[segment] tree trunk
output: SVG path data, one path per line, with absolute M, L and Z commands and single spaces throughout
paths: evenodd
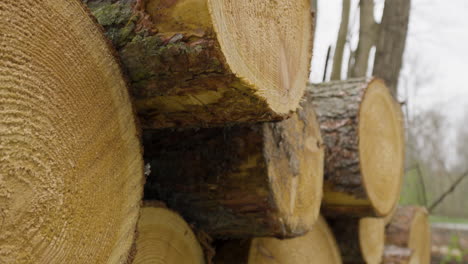
M 367 70 L 369 66 L 369 59 L 371 48 L 376 45 L 377 39 L 379 36 L 379 25 L 375 22 L 374 17 L 374 0 L 360 0 L 360 20 L 359 39 L 358 46 L 355 52 L 354 57 L 354 63 L 350 69 L 350 77 L 366 77 Z
M 345 47 L 347 40 L 348 29 L 349 21 L 351 0 L 343 0 L 342 7 L 342 14 L 340 26 L 334 54 L 333 61 L 333 66 L 331 76 L 331 80 L 341 80 L 341 75 L 343 60 L 343 55 Z
M 431 249 L 431 242 L 430 228 L 427 211 L 424 207 L 408 206 L 398 208 L 391 222 L 386 229 L 386 249 L 387 251 L 393 248 L 408 249 L 412 251 L 412 252 L 409 262 L 406 260 L 408 259 L 407 254 L 402 254 L 399 256 L 394 256 L 397 254 L 390 254 L 390 252 L 384 254 L 385 258 L 383 263 L 387 264 L 396 263 L 394 264 L 404 263 L 421 264 L 430 263 Z
M 331 264 L 342 264 L 341 260 L 340 253 L 333 235 L 324 219 L 321 216 L 312 230 L 303 236 L 295 238 L 281 240 L 274 238 L 256 238 L 239 241 L 233 241 L 221 242 L 217 249 L 217 253 L 214 260 L 218 264 L 237 264 L 241 263 L 250 264 L 269 263 L 273 264 L 278 263 L 310 264 L 310 263 Z
M 332 231 L 336 238 L 344 264 L 360 264 L 364 263 L 371 264 L 380 264 L 381 262 L 384 251 L 385 235 L 385 223 L 383 218 L 338 218 L 336 219 L 329 219 L 328 222 Z
M 194 222 L 198 228 L 215 237 L 275 236 L 286 237 L 301 235 L 309 230 L 317 218 L 322 197 L 323 165 L 323 150 L 321 137 L 312 106 L 305 106 L 289 119 L 278 123 L 269 123 L 240 127 L 213 128 L 176 131 L 172 130 L 148 131 L 145 135 L 145 156 L 153 168 L 147 184 L 146 193 L 148 199 L 160 199 L 179 212 L 189 221 Z
M 227 123 L 269 121 L 283 119 L 292 111 L 296 109 L 305 88 L 310 66 L 312 43 L 312 20 L 310 0 L 288 1 L 260 1 L 240 0 L 235 2 L 208 0 L 182 0 L 178 1 L 158 0 L 82 0 L 87 4 L 115 47 L 128 74 L 137 110 L 144 128 L 156 128 L 223 125 Z
M 376 52 L 373 75 L 381 78 L 385 81 L 393 95 L 396 96 L 400 70 L 401 70 L 408 28 L 411 4 L 411 0 L 392 0 L 390 1 L 385 1 L 385 5 L 376 48 Z
M 137 229 L 138 235 L 135 248 L 133 264 L 174 263 L 197 263 L 201 264 L 205 263 L 202 249 L 197 239 L 189 225 L 176 213 L 167 209 L 160 205 L 153 203 L 147 203 L 140 211 L 140 216 Z
M 0 231 L 0 263 L 125 263 L 134 240 L 134 235 L 143 188 L 143 161 L 134 118 L 125 81 L 112 53 L 101 33 L 79 1 L 67 0 L 1 0 L 0 5 Z
M 376 79 L 369 81 L 365 79 L 354 79 L 346 81 L 334 82 L 310 86 L 306 93 L 306 100 L 316 108 L 319 122 L 325 145 L 325 174 L 323 208 L 325 215 L 384 216 L 390 213 L 398 201 L 403 173 L 404 157 L 404 143 L 402 115 L 399 107 L 390 94 L 383 81 Z

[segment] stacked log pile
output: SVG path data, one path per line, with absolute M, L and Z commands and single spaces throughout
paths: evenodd
M 428 250 L 427 213 L 421 208 L 397 208 L 403 172 L 404 144 L 401 111 L 382 80 L 375 78 L 307 85 L 312 48 L 313 15 L 309 0 L 81 0 L 2 0 L 0 7 L 0 263 L 289 263 L 293 264 L 312 263 L 426 263 Z

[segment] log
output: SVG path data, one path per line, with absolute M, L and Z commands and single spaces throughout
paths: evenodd
M 375 218 L 368 217 L 360 219 L 354 218 L 348 218 L 350 219 L 340 218 L 328 219 L 329 225 L 338 242 L 338 246 L 340 250 L 343 262 L 346 264 L 360 264 L 364 263 L 371 264 L 379 264 L 381 263 L 384 251 L 385 237 L 385 222 L 383 218 Z
M 140 217 L 137 228 L 137 237 L 135 250 L 133 264 L 174 263 L 185 263 L 204 264 L 205 262 L 202 248 L 191 228 L 184 220 L 183 218 L 176 213 L 160 205 L 152 203 L 147 203 L 142 208 L 140 212 Z
M 268 264 L 283 263 L 306 264 L 312 263 L 329 264 L 342 264 L 339 250 L 333 235 L 324 219 L 321 216 L 314 226 L 313 229 L 303 236 L 282 240 L 270 237 L 265 237 L 242 240 L 237 240 L 218 242 L 217 252 L 214 259 L 214 263 L 219 264 L 237 264 L 241 263 L 250 264 Z
M 154 128 L 216 126 L 233 123 L 281 120 L 297 108 L 308 79 L 311 57 L 313 24 L 309 0 L 291 0 L 285 1 L 251 0 L 177 0 L 83 0 L 103 27 L 117 51 L 129 77 L 137 110 L 144 128 Z
M 325 172 L 323 213 L 328 216 L 348 215 L 358 217 L 387 216 L 398 203 L 402 180 L 404 163 L 404 140 L 402 114 L 399 106 L 394 100 L 383 82 L 379 79 L 373 79 L 355 79 L 332 82 L 316 85 L 310 85 L 306 93 L 306 98 L 316 109 L 319 122 L 325 145 Z
M 0 263 L 125 263 L 134 240 L 134 235 L 143 188 L 143 159 L 137 130 L 127 88 L 120 69 L 103 35 L 80 2 L 75 0 L 1 0 L 0 5 L 0 239 Z
M 306 106 L 289 119 L 280 122 L 221 128 L 209 128 L 194 130 L 170 130 L 148 131 L 144 132 L 145 160 L 154 168 L 148 178 L 145 191 L 146 199 L 155 199 L 164 201 L 171 208 L 182 214 L 187 220 L 214 237 L 225 237 L 238 238 L 256 236 L 270 236 L 289 237 L 303 234 L 311 228 L 318 216 L 322 196 L 323 170 L 323 146 L 319 129 L 312 106 Z
M 386 251 L 383 263 L 386 264 L 401 264 L 405 263 L 420 264 L 430 263 L 431 253 L 431 240 L 430 227 L 427 210 L 423 207 L 411 206 L 405 206 L 397 209 L 392 220 L 386 229 Z M 408 262 L 408 254 L 400 250 L 401 254 L 396 254 L 389 251 L 393 248 L 394 250 L 395 248 L 408 249 L 412 252 Z

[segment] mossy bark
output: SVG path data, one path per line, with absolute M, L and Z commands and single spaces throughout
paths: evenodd
M 82 0 L 87 4 L 98 23 L 102 25 L 106 35 L 115 48 L 129 79 L 131 90 L 143 128 L 196 127 L 216 126 L 239 123 L 279 120 L 284 119 L 289 113 L 277 113 L 271 109 L 264 97 L 260 96 L 252 86 L 231 72 L 222 53 L 213 28 L 203 22 L 204 18 L 209 15 L 207 10 L 193 10 L 200 18 L 200 25 L 195 26 L 178 24 L 166 15 L 179 3 L 175 1 L 151 1 L 152 5 L 142 0 Z M 151 8 L 151 15 L 147 12 Z

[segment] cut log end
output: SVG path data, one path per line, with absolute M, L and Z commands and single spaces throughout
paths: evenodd
M 204 264 L 205 262 L 202 249 L 196 237 L 189 226 L 179 215 L 174 212 L 164 208 L 145 205 L 141 210 L 137 230 L 136 251 L 132 264 L 172 263 L 185 263 Z
M 129 75 L 137 109 L 144 128 L 153 129 L 173 127 L 208 127 L 251 122 L 281 120 L 289 116 L 298 106 L 307 82 L 311 59 L 313 24 L 309 0 L 296 1 L 200 0 L 168 1 L 164 0 L 119 0 L 111 1 L 87 0 L 86 2 L 113 42 Z
M 263 98 L 275 113 L 286 114 L 295 109 L 298 105 L 307 81 L 312 47 L 312 21 L 310 1 L 251 1 L 247 0 L 225 1 L 209 0 L 208 3 L 218 41 L 227 63 L 234 74 L 245 82 Z
M 400 108 L 396 103 L 383 81 L 375 80 L 368 84 L 361 106 L 359 114 L 359 151 L 362 179 L 370 201 L 378 216 L 384 216 L 390 214 L 398 201 L 401 187 L 404 163 L 404 137 L 402 116 Z
M 290 230 L 287 233 L 299 235 L 310 229 L 317 219 L 319 214 L 322 196 L 323 176 L 323 167 L 324 153 L 322 145 L 322 140 L 318 123 L 312 107 L 304 107 L 296 114 L 289 119 L 279 123 L 267 124 L 264 130 L 264 153 L 268 160 L 267 165 L 269 180 L 273 196 L 278 212 L 278 217 L 283 222 L 285 227 Z
M 427 211 L 424 207 L 409 206 L 404 207 L 400 207 L 397 209 L 393 218 L 386 230 L 386 251 L 385 258 L 383 263 L 404 263 L 417 264 L 430 263 L 431 253 L 431 242 L 430 227 Z M 409 257 L 406 253 L 408 250 L 412 253 Z
M 391 213 L 398 202 L 403 173 L 404 145 L 402 114 L 399 106 L 394 100 L 384 83 L 379 79 L 351 79 L 351 80 L 312 85 L 306 94 L 307 98 L 316 107 L 322 133 L 326 147 L 324 206 L 324 214 L 329 215 L 352 215 L 360 217 L 373 216 L 385 216 Z
M 380 264 L 383 256 L 385 243 L 385 222 L 383 218 L 371 218 L 369 217 L 360 219 L 359 224 L 359 242 L 362 255 L 364 259 L 367 264 Z
M 51 0 L 36 1 L 22 0 L 1 0 L 0 5 L 0 120 L 0 263 L 124 263 L 133 242 L 143 184 L 143 162 L 133 114 L 126 86 L 119 68 L 99 29 L 93 22 L 79 1 Z
M 157 169 L 152 171 L 147 183 L 145 193 L 148 199 L 159 199 L 167 202 L 168 206 L 176 210 L 200 229 L 217 238 L 242 238 L 256 236 L 291 237 L 301 235 L 310 230 L 318 217 L 322 194 L 324 148 L 313 107 L 309 106 L 301 109 L 289 119 L 274 123 L 263 123 L 254 125 L 177 131 L 169 130 L 147 131 L 144 136 L 146 159 Z
M 430 226 L 427 211 L 422 209 L 417 211 L 414 219 L 411 224 L 411 229 L 409 237 L 409 243 L 408 245 L 411 250 L 413 250 L 413 253 L 410 259 L 410 264 L 417 264 L 430 263 L 431 249 L 431 243 Z
M 294 263 L 301 264 L 312 263 L 335 264 L 341 264 L 341 259 L 338 247 L 334 237 L 324 219 L 320 217 L 313 229 L 303 236 L 295 238 L 282 240 L 274 238 L 257 238 L 253 239 L 250 249 L 249 258 L 249 263 Z
M 340 264 L 342 263 L 339 251 L 334 237 L 324 219 L 320 216 L 319 218 L 311 231 L 304 235 L 299 237 L 281 240 L 276 238 L 266 237 L 256 238 L 240 241 L 229 241 L 225 242 L 218 248 L 214 259 L 215 263 L 222 264 L 236 264 L 240 263 L 257 264 L 291 263 L 300 264 L 316 263 L 327 264 Z

